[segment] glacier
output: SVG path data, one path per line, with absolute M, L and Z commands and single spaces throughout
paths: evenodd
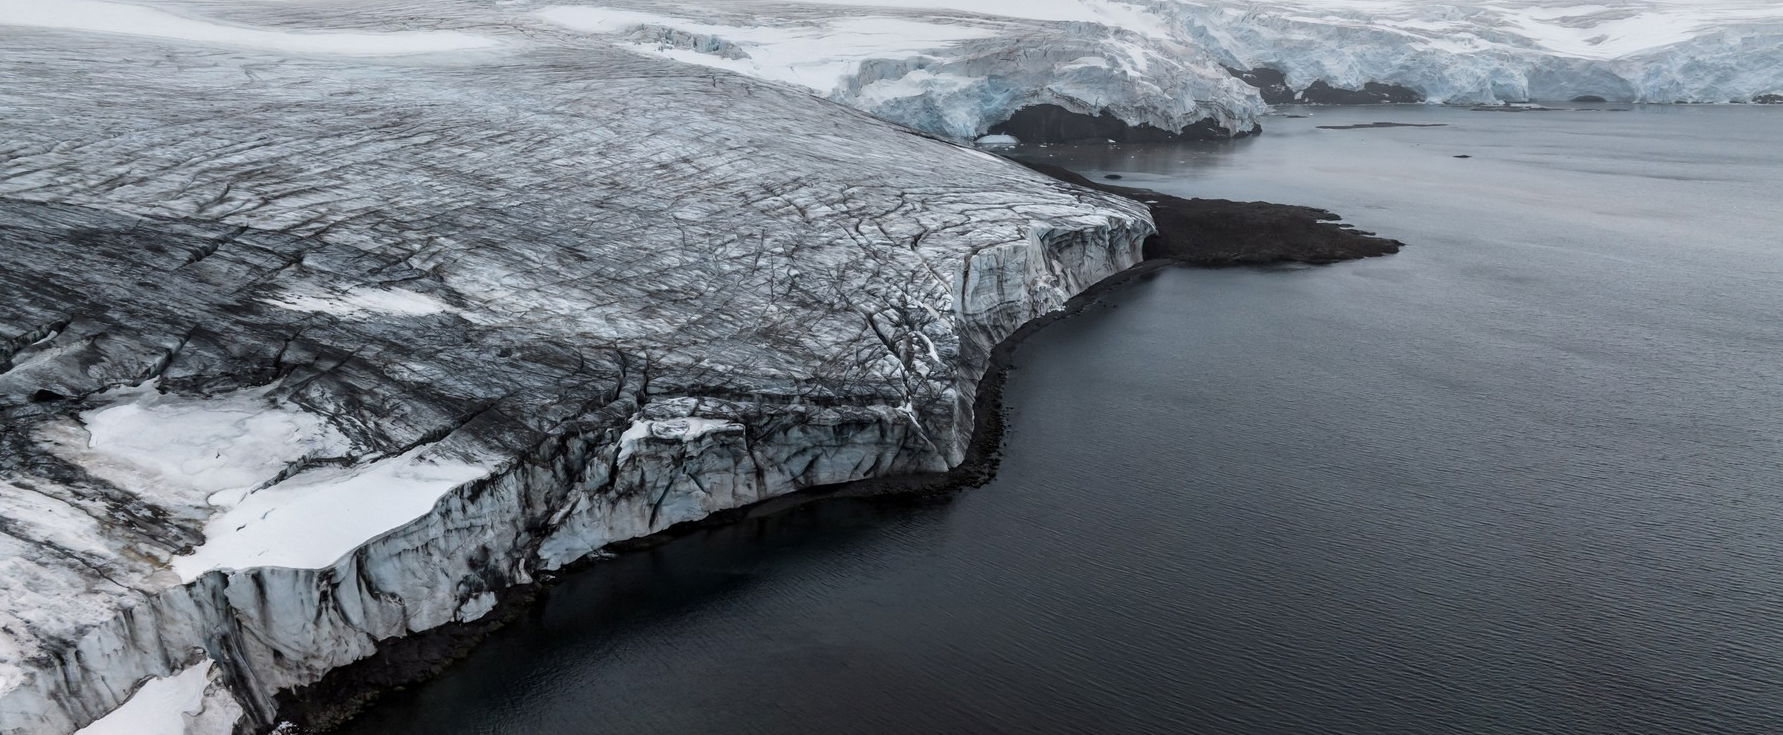
M 1125 24 L 901 7 L 739 2 L 717 11 L 650 4 L 630 6 L 550 6 L 536 11 L 537 17 L 569 32 L 605 38 L 639 52 L 791 85 L 885 119 L 955 140 L 974 140 L 1025 107 L 1054 106 L 1084 115 L 1109 114 L 1127 124 L 1174 132 L 1200 125 L 1210 138 L 1250 132 L 1268 107 L 1253 90 L 1229 77 L 1210 54 L 1145 21 L 1150 15 L 1119 16 Z
M 1765 0 L 1615 0 L 1589 4 L 1563 0 L 1516 0 L 1431 3 L 1413 0 L 1055 0 L 1018 3 L 995 0 L 824 0 L 793 5 L 740 0 L 718 11 L 651 5 L 549 7 L 538 13 L 564 27 L 618 39 L 636 50 L 794 85 L 895 122 L 958 140 L 975 139 L 1023 108 L 1052 105 L 1085 115 L 1106 113 L 1127 123 L 1177 131 L 1207 120 L 1228 136 L 1250 132 L 1268 108 L 1263 96 L 1226 78 L 1255 70 L 1280 76 L 1289 93 L 1269 102 L 1364 100 L 1475 104 L 1598 97 L 1617 102 L 1756 102 L 1783 93 L 1783 5 Z M 1359 95 L 1371 85 L 1394 88 Z
M 1614 102 L 1693 103 L 1751 102 L 1783 88 L 1783 5 L 1761 0 L 1611 0 L 1589 3 L 1554 0 L 1430 3 L 1408 0 L 1269 0 L 1241 3 L 1165 0 L 1148 5 L 1183 38 L 1236 70 L 1267 69 L 1283 73 L 1288 86 L 1299 91 L 1320 82 L 1341 89 L 1360 89 L 1369 82 L 1405 86 L 1430 102 L 1473 104 L 1601 97 Z
M 917 2 L 737 2 L 696 10 L 669 3 L 472 2 L 285 2 L 0 0 L 0 106 L 8 122 L 0 168 L 0 734 L 266 730 L 277 722 L 280 698 L 376 652 L 383 642 L 490 615 L 501 592 L 627 540 L 801 489 L 864 479 L 935 475 L 966 463 L 995 346 L 1090 287 L 1138 263 L 1156 226 L 1142 203 L 1059 182 L 967 146 L 1025 110 L 1052 109 L 1133 128 L 1223 137 L 1253 131 L 1270 106 L 1230 69 L 1275 68 L 1290 86 L 1404 84 L 1432 101 L 1477 102 L 1590 93 L 1628 100 L 1753 100 L 1779 88 L 1776 14 L 1759 4 L 1626 2 L 1580 10 L 1508 0 L 1485 9 L 1384 1 L 1222 4 L 1168 0 L 964 0 L 940 9 Z
M 1154 228 L 1143 204 L 1062 183 L 986 153 L 924 136 L 787 85 L 663 58 L 555 26 L 533 12 L 438 4 L 439 16 L 418 30 L 409 7 L 371 7 L 346 19 L 300 4 L 164 5 L 118 7 L 123 26 L 89 3 L 52 19 L 35 10 L 0 21 L 0 95 L 9 133 L 0 147 L 0 705 L 0 734 L 39 735 L 149 726 L 198 732 L 263 731 L 277 722 L 279 697 L 377 651 L 381 642 L 489 615 L 500 592 L 623 541 L 800 489 L 868 478 L 931 475 L 963 464 L 979 418 L 978 389 L 997 343 L 1096 283 L 1137 263 Z

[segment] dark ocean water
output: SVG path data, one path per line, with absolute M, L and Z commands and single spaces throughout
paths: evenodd
M 573 575 L 520 620 L 433 683 L 393 695 L 346 730 L 358 734 L 813 733 L 1783 733 L 1783 109 L 1670 107 L 1621 112 L 1484 113 L 1445 109 L 1318 109 L 1314 119 L 1274 119 L 1261 139 L 1221 145 L 1038 150 L 1083 172 L 1172 193 L 1319 205 L 1412 245 L 1399 256 L 1321 268 L 1161 272 L 1038 334 L 1022 348 L 1008 388 L 1011 424 L 999 478 L 949 501 L 915 506 L 836 498 L 695 535 Z M 1445 127 L 1329 131 L 1314 127 L 1381 120 L 1449 124 Z

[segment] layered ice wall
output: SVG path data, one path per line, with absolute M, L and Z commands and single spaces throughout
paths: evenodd
M 1434 4 L 1416 0 L 1045 0 L 1018 3 L 998 0 L 807 0 L 799 4 L 737 0 L 712 9 L 620 0 L 621 5 L 548 6 L 537 13 L 563 28 L 624 39 L 635 50 L 792 84 L 896 122 L 960 140 L 980 135 L 1023 108 L 1047 106 L 1175 131 L 1206 121 L 1230 135 L 1248 131 L 1264 108 L 1254 90 L 1230 83 L 1224 69 L 1278 71 L 1300 99 L 1487 103 L 1594 96 L 1620 102 L 1747 102 L 1783 91 L 1783 4 L 1761 0 L 1618 0 L 1588 4 L 1564 0 L 1465 0 Z M 1404 87 L 1363 96 L 1344 94 L 1372 84 Z
M 536 15 L 566 31 L 612 39 L 636 51 L 789 84 L 895 122 L 958 140 L 975 139 L 1022 108 L 1051 105 L 1082 115 L 1109 115 L 1128 125 L 1178 132 L 1193 127 L 1227 135 L 1249 132 L 1266 107 L 1253 89 L 1232 79 L 1211 55 L 1173 34 L 1161 17 L 1138 6 L 1096 2 L 1081 13 L 1031 14 L 1012 2 L 960 9 L 749 2 L 728 3 L 719 10 L 660 4 L 551 6 Z

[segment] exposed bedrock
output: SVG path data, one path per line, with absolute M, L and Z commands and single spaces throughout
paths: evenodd
M 1290 87 L 1285 74 L 1275 69 L 1260 67 L 1247 70 L 1225 67 L 1231 75 L 1258 89 L 1264 100 L 1271 104 L 1290 104 L 1295 103 L 1345 105 L 1419 103 L 1426 101 L 1424 94 L 1405 86 L 1371 81 L 1365 83 L 1358 89 L 1350 89 L 1333 86 L 1320 78 L 1297 91 Z
M 1358 90 L 1336 88 L 1319 79 L 1297 94 L 1296 101 L 1313 104 L 1337 104 L 1346 105 L 1369 104 L 1414 103 L 1424 102 L 1425 97 L 1421 94 L 1404 86 L 1368 81 Z
M 1100 142 L 1127 143 L 1151 143 L 1238 138 L 1262 133 L 1260 123 L 1248 129 L 1235 131 L 1210 117 L 1176 130 L 1163 129 L 1144 123 L 1132 125 L 1113 115 L 1103 112 L 1093 115 L 1072 111 L 1056 105 L 1042 104 L 1018 109 L 1006 120 L 990 127 L 989 133 L 995 135 L 1010 135 L 1025 143 L 1054 144 Z
M 1265 102 L 1272 105 L 1289 104 L 1296 101 L 1296 91 L 1289 86 L 1284 73 L 1277 70 L 1264 67 L 1243 70 L 1230 67 L 1224 67 L 1228 73 L 1255 88 L 1256 88 Z
M 1095 181 L 1047 162 L 1021 161 L 1025 166 L 1073 184 L 1121 195 L 1147 204 L 1159 231 L 1145 242 L 1144 252 L 1146 259 L 1166 259 L 1203 267 L 1215 267 L 1292 262 L 1322 264 L 1395 253 L 1404 246 L 1401 242 L 1354 229 L 1340 222 L 1341 216 L 1318 208 L 1262 202 L 1242 202 L 1213 199 L 1187 199 L 1138 188 L 1117 186 Z

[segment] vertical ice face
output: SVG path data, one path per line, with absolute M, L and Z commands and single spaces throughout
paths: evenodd
M 870 9 L 817 3 L 790 6 L 746 3 L 727 5 L 723 12 L 654 5 L 612 6 L 552 6 L 537 11 L 537 18 L 563 29 L 606 37 L 636 51 L 790 84 L 902 124 L 960 140 L 972 140 L 1024 107 L 1050 105 L 1087 115 L 1108 114 L 1130 125 L 1147 125 L 1174 132 L 1208 121 L 1228 134 L 1249 131 L 1266 107 L 1251 88 L 1230 78 L 1208 53 L 1170 33 L 1163 17 L 1140 6 L 1111 2 L 1075 3 L 1032 14 L 997 4 L 944 9 L 892 3 Z
M 58 0 L 49 3 L 30 0 L 0 0 L 0 25 L 117 34 L 296 53 L 362 56 L 378 56 L 466 51 L 494 47 L 499 43 L 488 36 L 452 31 L 398 31 L 376 32 L 330 31 L 293 31 L 228 24 L 136 4 L 90 0 Z

